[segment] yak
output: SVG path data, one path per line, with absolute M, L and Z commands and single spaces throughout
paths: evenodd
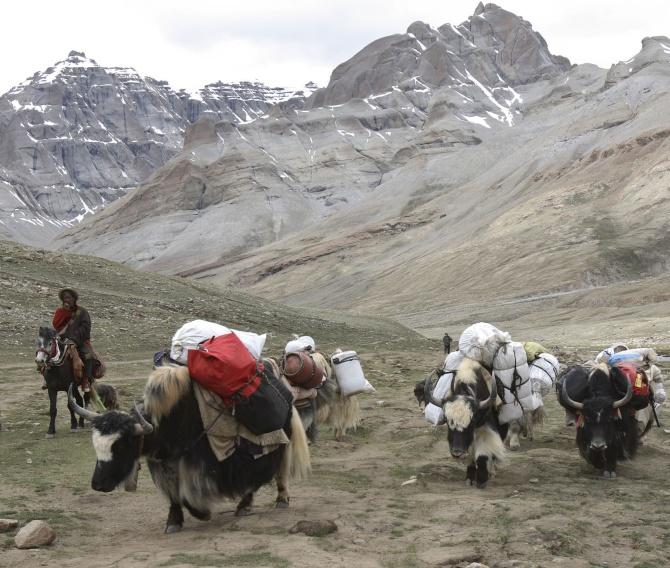
M 465 460 L 467 465 L 466 483 L 481 489 L 485 487 L 497 463 L 503 460 L 505 453 L 503 441 L 506 427 L 501 427 L 498 422 L 495 407 L 497 392 L 495 380 L 483 366 L 474 360 L 465 358 L 458 367 L 449 388 L 446 398 L 442 401 L 431 400 L 433 403 L 443 407 L 448 431 L 448 439 L 451 455 L 455 458 Z
M 91 482 L 92 489 L 107 493 L 124 483 L 127 490 L 135 490 L 140 458 L 145 456 L 153 482 L 171 503 L 164 532 L 173 533 L 182 529 L 184 521 L 183 507 L 198 520 L 210 520 L 212 503 L 221 498 L 240 498 L 235 515 L 249 514 L 255 491 L 275 478 L 278 486 L 277 507 L 287 507 L 289 502 L 288 484 L 290 478 L 301 478 L 309 469 L 309 452 L 306 436 L 297 412 L 293 407 L 282 428 L 291 442 L 260 456 L 256 446 L 240 437 L 232 454 L 226 460 L 218 461 L 209 443 L 187 368 L 167 366 L 156 369 L 150 376 L 145 389 L 144 401 L 127 413 L 113 410 L 102 414 L 96 414 L 77 405 L 70 392 L 70 404 L 78 414 L 91 421 L 93 443 L 97 459 Z
M 331 366 L 326 358 L 319 352 L 314 352 L 312 356 L 316 365 L 322 368 L 325 380 L 317 390 L 317 396 L 310 405 L 299 408 L 299 412 L 310 441 L 316 442 L 318 435 L 318 426 L 325 425 L 332 427 L 336 441 L 341 441 L 349 429 L 356 430 L 360 422 L 360 405 L 356 395 L 345 397 L 340 392 Z
M 557 390 L 559 403 L 565 408 L 580 413 L 577 422 L 576 442 L 581 456 L 590 464 L 601 471 L 604 478 L 616 478 L 617 460 L 631 459 L 635 456 L 639 443 L 639 435 L 633 410 L 627 407 L 633 395 L 631 384 L 619 368 L 599 364 L 590 370 L 580 366 L 570 367 L 558 382 Z

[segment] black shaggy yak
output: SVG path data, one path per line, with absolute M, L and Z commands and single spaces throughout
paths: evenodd
M 160 367 L 152 373 L 146 387 L 143 407 L 136 407 L 129 413 L 111 411 L 98 415 L 80 407 L 71 399 L 71 403 L 77 413 L 91 420 L 93 443 L 97 457 L 91 484 L 94 490 L 108 492 L 125 483 L 127 489 L 134 490 L 140 457 L 145 456 L 154 483 L 170 502 L 165 533 L 180 531 L 184 523 L 183 506 L 198 520 L 209 520 L 212 502 L 222 498 L 240 498 L 236 514 L 244 514 L 250 510 L 254 494 L 260 487 L 276 478 L 278 487 L 277 507 L 289 506 L 288 481 L 301 476 L 309 470 L 309 451 L 304 430 L 297 412 L 293 408 L 282 428 L 291 442 L 259 457 L 256 446 L 240 438 L 232 455 L 223 461 L 218 461 L 208 441 L 187 368 L 183 367 Z
M 632 397 L 632 388 L 626 376 L 616 367 L 610 368 L 603 363 L 590 370 L 580 366 L 571 367 L 561 378 L 558 393 L 559 403 L 567 409 L 576 410 L 580 415 L 577 423 L 576 442 L 582 457 L 589 463 L 601 471 L 605 478 L 616 478 L 616 466 L 618 460 L 634 458 L 639 444 L 639 435 L 633 410 L 627 407 Z

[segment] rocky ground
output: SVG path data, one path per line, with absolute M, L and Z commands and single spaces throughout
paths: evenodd
M 208 524 L 188 518 L 182 533 L 166 536 L 162 532 L 168 509 L 150 480 L 146 469 L 141 470 L 138 493 L 99 494 L 89 488 L 95 458 L 88 431 L 70 434 L 62 397 L 56 439 L 45 440 L 47 401 L 31 368 L 4 363 L 0 399 L 4 422 L 0 438 L 0 517 L 19 519 L 22 523 L 37 518 L 47 520 L 57 532 L 56 542 L 44 550 L 16 550 L 12 532 L 0 537 L 0 565 L 43 566 L 199 566 L 312 567 L 316 565 L 378 567 L 466 566 L 475 560 L 496 567 L 615 567 L 656 568 L 670 563 L 670 489 L 666 480 L 670 436 L 654 428 L 635 461 L 621 465 L 618 480 L 604 481 L 578 457 L 572 430 L 563 426 L 563 413 L 553 399 L 548 400 L 549 419 L 533 441 L 525 441 L 484 491 L 464 487 L 464 467 L 449 457 L 445 433 L 427 426 L 412 396 L 412 383 L 441 358 L 437 352 L 389 351 L 366 347 L 361 350 L 367 375 L 377 388 L 377 394 L 362 398 L 363 424 L 338 443 L 327 430 L 312 450 L 313 472 L 308 480 L 293 485 L 290 509 L 273 510 L 274 488 L 264 488 L 258 496 L 254 516 L 234 518 L 232 501 L 222 503 Z M 150 368 L 148 354 L 143 360 L 112 363 L 107 381 L 117 387 L 126 408 L 141 391 Z M 289 533 L 299 521 L 328 521 L 336 523 L 337 531 L 320 537 Z
M 450 458 L 444 432 L 427 426 L 412 395 L 413 384 L 442 360 L 438 346 L 393 323 L 361 315 L 315 314 L 176 279 L 137 273 L 110 262 L 0 243 L 3 294 L 0 303 L 7 338 L 0 355 L 0 416 L 0 518 L 47 521 L 56 531 L 56 541 L 47 548 L 20 551 L 14 547 L 14 530 L 0 536 L 0 566 L 197 566 L 312 567 L 316 565 L 375 567 L 464 567 L 475 561 L 492 567 L 655 568 L 670 563 L 670 492 L 666 474 L 670 448 L 670 436 L 661 429 L 653 429 L 635 461 L 621 465 L 618 479 L 605 481 L 580 459 L 574 444 L 574 431 L 563 426 L 563 413 L 553 398 L 547 400 L 548 420 L 532 441 L 524 441 L 484 491 L 464 487 L 464 466 Z M 312 448 L 313 471 L 309 479 L 293 485 L 290 509 L 273 510 L 274 487 L 261 489 L 252 517 L 235 518 L 231 501 L 222 503 L 207 524 L 188 517 L 183 532 L 168 536 L 162 533 L 168 509 L 143 468 L 137 493 L 100 494 L 89 489 L 95 459 L 88 430 L 70 434 L 64 396 L 60 396 L 56 439 L 46 439 L 48 402 L 32 362 L 32 344 L 38 325 L 46 323 L 58 288 L 66 284 L 77 286 L 94 316 L 95 342 L 110 365 L 105 381 L 117 387 L 124 409 L 140 394 L 151 367 L 150 353 L 168 342 L 170 333 L 186 317 L 209 317 L 245 329 L 274 331 L 268 349 L 275 354 L 291 330 L 313 333 L 327 351 L 337 344 L 358 349 L 368 377 L 377 388 L 376 395 L 361 397 L 363 425 L 337 443 L 328 430 Z M 289 531 L 300 521 L 333 521 L 337 531 L 315 537 Z M 582 360 L 593 354 L 592 346 L 578 343 L 555 345 L 564 363 Z

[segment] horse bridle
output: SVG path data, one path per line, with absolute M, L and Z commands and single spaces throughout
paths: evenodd
M 44 353 L 48 356 L 46 360 L 40 367 L 48 368 L 54 366 L 59 366 L 63 364 L 65 357 L 61 357 L 62 353 L 64 355 L 66 351 L 65 348 L 61 354 L 61 352 L 57 337 L 53 337 L 49 340 L 52 346 L 50 350 L 41 346 L 37 348 L 36 355 L 40 353 Z

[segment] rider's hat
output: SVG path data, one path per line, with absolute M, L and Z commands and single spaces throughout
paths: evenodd
M 79 296 L 77 291 L 71 288 L 65 288 L 61 290 L 60 290 L 58 294 L 59 300 L 63 301 L 64 294 L 69 293 L 74 299 L 76 303 L 78 300 L 78 296 Z

